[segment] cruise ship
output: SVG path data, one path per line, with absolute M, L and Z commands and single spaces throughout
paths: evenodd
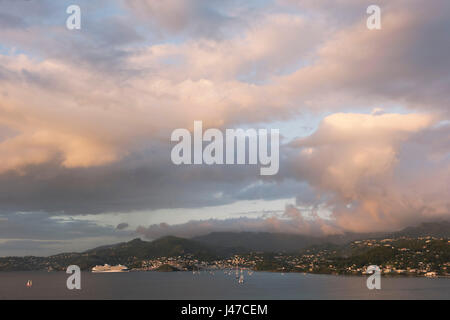
M 92 268 L 92 272 L 96 273 L 105 272 L 126 272 L 130 270 L 125 266 L 121 265 L 111 266 L 107 264 L 106 264 L 102 266 L 98 265 Z

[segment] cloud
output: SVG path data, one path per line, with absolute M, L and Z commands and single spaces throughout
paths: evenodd
M 362 230 L 390 228 L 448 214 L 448 127 L 450 79 L 448 75 L 450 50 L 448 39 L 450 4 L 446 1 L 433 1 L 424 6 L 422 1 L 382 1 L 382 31 L 367 31 L 364 2 L 351 0 L 333 1 L 283 1 L 246 3 L 214 1 L 141 1 L 82 1 L 83 19 L 81 32 L 70 32 L 64 26 L 66 1 L 3 1 L 1 6 L 0 51 L 0 212 L 12 214 L 18 211 L 45 211 L 54 214 L 86 214 L 219 205 L 245 199 L 270 199 L 296 195 L 299 205 L 317 206 L 324 202 L 334 215 L 336 229 Z M 282 146 L 280 174 L 270 180 L 261 180 L 254 167 L 176 167 L 170 163 L 170 133 L 177 128 L 192 128 L 193 120 L 203 120 L 204 127 L 228 128 L 271 125 L 276 121 L 286 121 L 305 114 L 327 115 L 315 133 L 288 146 Z M 282 223 L 284 230 L 306 230 L 297 223 Z M 366 113 L 371 107 L 380 108 L 371 114 Z M 257 228 L 269 228 L 266 221 Z
M 117 230 L 121 230 L 125 229 L 129 226 L 128 223 L 119 223 L 116 227 Z
M 182 224 L 170 225 L 166 223 L 154 224 L 147 227 L 141 226 L 137 228 L 136 232 L 149 239 L 156 239 L 168 235 L 172 235 L 189 238 L 214 232 L 241 232 L 245 231 L 256 232 L 269 232 L 284 233 L 307 234 L 318 236 L 328 234 L 336 234 L 342 232 L 335 228 L 331 220 L 325 219 L 319 216 L 316 211 L 309 211 L 309 218 L 305 218 L 301 210 L 293 206 L 287 206 L 284 214 L 272 214 L 266 217 L 254 218 L 243 217 L 226 219 L 193 220 Z
M 327 206 L 331 207 L 336 224 L 340 229 L 352 231 L 374 231 L 398 228 L 425 220 L 430 220 L 449 216 L 450 203 L 445 195 L 448 191 L 449 181 L 449 166 L 448 139 L 442 139 L 449 130 L 448 125 L 436 126 L 431 116 L 423 114 L 341 114 L 328 115 L 322 122 L 319 128 L 313 135 L 296 141 L 291 145 L 299 152 L 293 159 L 293 169 L 299 179 L 305 179 L 320 194 L 328 194 Z
M 57 217 L 44 212 L 16 212 L 0 215 L 0 256 L 17 255 L 48 255 L 64 252 L 86 250 L 96 246 L 108 244 L 112 242 L 125 241 L 130 239 L 135 233 L 107 225 L 100 225 L 88 220 L 70 218 L 61 216 Z
M 302 148 L 298 165 L 301 177 L 310 177 L 309 181 L 318 186 L 331 189 L 338 192 L 345 198 L 351 199 L 358 192 L 360 179 L 380 179 L 385 174 L 389 175 L 396 164 L 398 151 L 402 143 L 415 133 L 431 125 L 432 119 L 429 115 L 411 114 L 406 115 L 396 114 L 370 115 L 365 114 L 338 113 L 328 116 L 322 122 L 318 130 L 312 135 L 306 138 L 298 140 L 291 145 Z
M 216 37 L 222 33 L 222 29 L 232 26 L 234 18 L 226 13 L 226 5 L 222 1 L 212 0 L 208 1 L 198 0 L 168 0 L 164 1 L 144 0 L 136 0 L 134 1 L 125 1 L 124 6 L 143 22 L 152 27 L 160 34 L 181 34 L 189 36 L 195 36 Z
M 171 234 L 186 237 L 206 234 L 210 232 L 233 231 L 256 231 L 297 233 L 314 235 L 333 234 L 348 232 L 367 232 L 396 230 L 425 221 L 431 221 L 450 218 L 450 202 L 447 198 L 450 184 L 449 139 L 450 128 L 447 123 L 438 122 L 434 117 L 428 114 L 406 114 L 380 113 L 378 109 L 371 114 L 343 113 L 332 114 L 324 118 L 316 132 L 309 136 L 294 141 L 283 148 L 287 158 L 284 164 L 288 175 L 310 187 L 303 187 L 287 184 L 292 189 L 297 189 L 297 206 L 287 205 L 283 214 L 273 214 L 256 218 L 242 218 L 196 220 L 181 224 L 171 225 L 164 223 L 138 227 L 137 232 L 151 239 Z M 270 186 L 263 183 L 261 191 Z
M 363 104 L 378 107 L 380 102 L 386 105 L 398 104 L 428 112 L 433 111 L 444 113 L 447 118 L 449 98 L 446 88 L 450 81 L 441 68 L 450 64 L 446 57 L 450 52 L 449 42 L 443 40 L 444 30 L 448 30 L 450 26 L 446 16 L 450 11 L 450 5 L 444 1 L 436 1 L 425 9 L 421 1 L 395 1 L 385 5 L 382 16 L 382 29 L 374 32 L 367 30 L 364 16 L 353 23 L 342 27 L 329 38 L 318 51 L 314 64 L 299 69 L 293 74 L 280 81 L 280 86 L 286 88 L 286 93 L 296 98 L 307 99 L 309 105 L 318 108 L 322 105 L 337 106 L 342 108 L 342 104 L 357 107 Z M 353 4 L 353 1 L 344 1 L 345 4 Z
M 90 28 L 92 36 L 81 36 L 80 57 L 63 51 L 56 55 L 37 43 L 28 43 L 24 48 L 32 47 L 50 57 L 40 62 L 24 55 L 0 57 L 3 94 L 0 102 L 1 124 L 18 134 L 3 141 L 1 146 L 5 159 L 1 172 L 57 161 L 61 166 L 69 168 L 100 166 L 119 161 L 129 154 L 140 149 L 145 141 L 167 136 L 173 128 L 191 126 L 194 119 L 202 119 L 207 126 L 231 126 L 241 123 L 252 123 L 286 118 L 302 108 L 323 109 L 349 108 L 357 104 L 392 103 L 401 102 L 411 107 L 446 112 L 448 77 L 444 74 L 448 45 L 434 29 L 445 28 L 446 21 L 438 9 L 445 11 L 447 5 L 432 5 L 420 15 L 415 11 L 405 13 L 402 6 L 393 6 L 384 18 L 384 26 L 389 32 L 371 33 L 360 22 L 333 33 L 319 31 L 322 25 L 292 14 L 265 14 L 261 19 L 248 25 L 239 36 L 216 40 L 197 39 L 174 44 L 170 43 L 151 45 L 144 49 L 127 48 L 117 51 L 117 60 L 108 58 L 110 49 L 116 47 L 101 28 Z M 103 57 L 111 70 L 99 69 L 97 58 L 83 55 L 89 52 Z M 27 32 L 21 29 L 21 37 L 12 37 L 11 42 L 26 43 Z M 55 37 L 66 43 L 74 40 L 55 30 Z M 425 49 L 432 47 L 439 53 L 430 65 L 428 57 L 432 53 Z M 119 30 L 124 23 L 113 23 L 111 27 L 115 35 L 123 33 Z M 129 31 L 123 31 L 124 39 L 139 40 Z M 167 12 L 172 12 L 181 2 L 171 1 Z M 410 30 L 422 30 L 415 36 L 404 37 Z M 95 46 L 100 36 L 109 46 Z M 50 46 L 66 50 L 65 46 L 52 42 Z M 298 32 L 309 35 L 296 42 Z M 346 48 L 367 48 L 363 50 L 350 50 Z M 148 6 L 157 3 L 141 2 Z M 428 25 L 433 18 L 433 27 Z M 409 7 L 416 8 L 415 2 Z M 43 32 L 42 27 L 35 31 Z
M 49 240 L 70 240 L 77 239 L 81 237 L 90 237 L 111 236 L 116 232 L 112 226 L 101 226 L 95 223 L 85 220 L 76 220 L 68 218 L 54 217 L 44 212 L 18 212 L 13 214 L 1 215 L 0 228 L 1 239 L 20 239 Z
M 19 17 L 7 14 L 8 13 L 0 13 L 0 27 L 5 28 L 12 28 L 23 27 L 24 25 L 24 21 Z

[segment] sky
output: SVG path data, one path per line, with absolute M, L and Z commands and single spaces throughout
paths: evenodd
M 46 255 L 67 251 L 81 251 L 100 245 L 140 238 L 150 240 L 169 234 L 190 237 L 216 231 L 261 231 L 317 235 L 396 230 L 427 221 L 450 219 L 450 2 L 443 0 L 420 1 L 416 0 L 267 0 L 263 1 L 213 0 L 70 0 L 0 0 L 0 255 Z M 260 176 L 258 167 L 247 165 L 175 165 L 171 160 L 171 133 L 178 128 L 192 129 L 194 121 L 201 120 L 204 128 L 280 129 L 280 171 L 274 176 Z M 66 7 L 75 4 L 81 8 L 81 29 L 68 30 Z M 374 3 L 381 8 L 381 29 L 368 29 L 366 8 Z

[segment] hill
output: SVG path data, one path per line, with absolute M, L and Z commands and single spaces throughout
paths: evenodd
M 107 263 L 111 265 L 122 264 L 131 268 L 141 266 L 143 260 L 167 257 L 190 256 L 202 261 L 210 261 L 231 256 L 235 254 L 246 254 L 252 252 L 277 253 L 290 253 L 301 254 L 306 248 L 314 251 L 328 249 L 336 250 L 341 247 L 340 251 L 345 253 L 347 244 L 356 240 L 391 238 L 398 239 L 405 237 L 417 238 L 427 236 L 450 238 L 450 222 L 443 221 L 434 223 L 424 223 L 418 226 L 406 228 L 400 231 L 391 233 L 368 233 L 364 234 L 352 233 L 322 237 L 315 237 L 303 235 L 260 232 L 256 233 L 248 232 L 216 232 L 190 239 L 168 236 L 152 241 L 145 241 L 138 239 L 112 245 L 102 246 L 80 253 L 63 253 L 47 257 L 8 257 L 0 258 L 0 271 L 56 270 L 64 270 L 69 265 L 78 265 L 82 270 L 87 270 L 96 265 L 101 265 Z
M 216 258 L 215 251 L 205 245 L 189 239 L 185 239 L 171 236 L 167 236 L 151 242 L 135 239 L 128 242 L 120 243 L 114 245 L 102 246 L 80 253 L 64 253 L 46 257 L 10 257 L 0 258 L 0 271 L 9 271 L 13 270 L 17 271 L 40 270 L 64 270 L 69 265 L 74 264 L 79 266 L 84 270 L 89 269 L 96 265 L 102 265 L 106 263 L 111 265 L 122 264 L 132 267 L 139 264 L 143 260 L 166 256 L 167 257 L 187 255 L 192 255 L 207 261 Z
M 156 271 L 163 272 L 173 272 L 180 271 L 179 269 L 171 265 L 167 264 L 164 264 L 162 265 L 156 269 Z
M 293 251 L 297 251 L 305 247 L 318 243 L 322 243 L 324 239 L 302 235 L 294 234 L 271 233 L 265 232 L 214 232 L 209 234 L 192 238 L 194 240 L 200 243 L 207 244 L 211 246 L 223 248 L 223 250 L 228 249 L 231 251 L 266 251 L 271 252 L 284 251 L 288 252 Z
M 280 252 L 298 252 L 305 248 L 312 246 L 337 245 L 342 245 L 356 240 L 390 238 L 413 237 L 431 236 L 436 237 L 450 237 L 450 222 L 443 221 L 441 222 L 423 223 L 418 226 L 409 227 L 397 232 L 359 233 L 353 233 L 349 232 L 338 235 L 331 235 L 323 237 L 318 237 L 296 234 L 271 233 L 267 232 L 215 232 L 202 236 L 191 238 L 194 241 L 218 248 L 227 249 L 234 252 L 245 251 Z
M 442 237 L 450 237 L 450 221 L 442 221 L 440 222 L 433 222 L 423 223 L 417 226 L 412 227 L 408 227 L 398 232 L 393 233 L 389 234 L 394 237 L 421 237 L 425 236 Z

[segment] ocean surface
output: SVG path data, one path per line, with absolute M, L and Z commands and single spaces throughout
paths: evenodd
M 67 290 L 66 281 L 70 275 L 63 272 L 0 272 L 0 299 L 450 299 L 450 279 L 446 278 L 382 277 L 380 290 L 368 290 L 366 286 L 366 277 L 358 276 L 342 276 L 289 273 L 285 274 L 264 272 L 256 272 L 251 275 L 245 274 L 244 284 L 239 284 L 234 274 L 229 275 L 220 270 L 213 273 L 205 272 L 194 274 L 190 272 L 139 272 L 117 273 L 97 273 L 81 272 L 81 290 Z M 32 280 L 33 284 L 31 288 L 26 287 L 27 280 Z

